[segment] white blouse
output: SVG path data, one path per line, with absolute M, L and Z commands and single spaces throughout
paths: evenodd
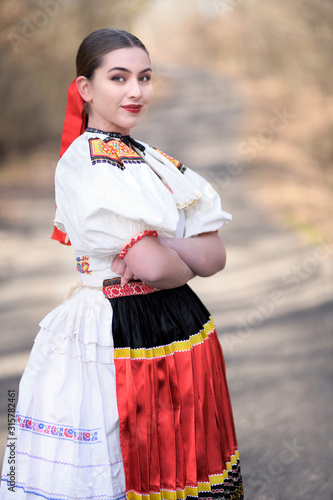
M 231 221 L 231 215 L 222 210 L 219 196 L 209 183 L 196 173 L 167 155 L 144 143 L 145 151 L 134 150 L 125 145 L 119 138 L 109 137 L 106 133 L 86 131 L 71 144 L 58 163 L 55 176 L 56 202 L 57 207 L 55 225 L 68 235 L 77 258 L 78 269 L 84 276 L 84 283 L 101 284 L 103 279 L 115 276 L 111 269 L 111 263 L 115 255 L 119 254 L 129 240 L 142 231 L 157 231 L 159 236 L 176 237 L 189 237 L 205 232 L 218 230 L 222 225 Z

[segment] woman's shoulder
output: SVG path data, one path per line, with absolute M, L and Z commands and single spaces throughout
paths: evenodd
M 73 161 L 81 160 L 85 158 L 89 159 L 89 137 L 84 133 L 76 138 L 67 149 L 59 160 L 58 164 L 69 163 L 73 164 Z

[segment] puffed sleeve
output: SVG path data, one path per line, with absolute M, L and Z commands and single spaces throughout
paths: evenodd
M 175 159 L 159 150 L 148 146 L 148 151 L 153 157 L 166 165 L 168 172 L 163 173 L 166 177 L 172 173 L 172 178 L 177 172 L 178 178 L 174 183 L 170 177 L 169 183 L 173 187 L 175 198 L 182 199 L 183 193 L 189 192 L 197 195 L 193 197 L 193 203 L 181 204 L 184 206 L 185 226 L 184 237 L 188 237 L 200 234 L 206 232 L 216 231 L 223 225 L 231 221 L 232 215 L 221 209 L 221 201 L 220 197 L 211 184 L 198 174 Z
M 198 174 L 189 168 L 187 166 L 183 176 L 186 178 L 201 191 L 202 195 L 200 199 L 192 206 L 185 210 L 185 216 L 186 220 L 185 227 L 185 237 L 193 236 L 205 232 L 215 231 L 232 220 L 232 215 L 221 208 L 221 201 L 220 197 L 211 184 Z
M 55 223 L 60 225 L 67 232 L 76 253 L 97 258 L 102 258 L 120 253 L 139 235 L 150 234 L 155 235 L 155 231 L 162 236 L 174 236 L 176 231 L 179 217 L 173 198 L 156 176 L 146 165 L 135 165 L 130 167 L 122 168 L 105 163 L 92 164 L 88 151 L 87 139 L 81 135 L 63 155 L 57 166 L 55 178 L 57 213 Z

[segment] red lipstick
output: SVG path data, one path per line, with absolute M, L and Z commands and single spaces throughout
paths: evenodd
M 132 113 L 139 113 L 141 111 L 142 105 L 135 105 L 134 104 L 130 105 L 122 106 L 123 108 L 124 109 Z

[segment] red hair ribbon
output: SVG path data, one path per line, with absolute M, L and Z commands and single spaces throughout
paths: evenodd
M 62 135 L 60 153 L 60 158 L 76 138 L 80 136 L 84 132 L 86 125 L 86 114 L 84 107 L 85 102 L 80 95 L 78 91 L 75 78 L 69 87 L 67 97 L 67 106 Z M 51 238 L 56 240 L 65 245 L 71 245 L 70 241 L 66 233 L 63 232 L 56 227 L 55 227 Z

